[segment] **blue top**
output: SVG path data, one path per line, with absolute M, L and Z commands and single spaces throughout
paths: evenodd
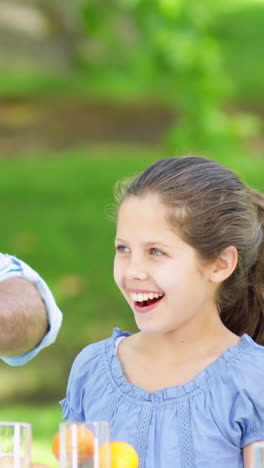
M 247 334 L 243 335 L 239 344 L 228 348 L 220 357 L 204 369 L 191 381 L 185 384 L 156 391 L 151 393 L 128 382 L 125 377 L 119 359 L 115 353 L 115 342 L 119 337 L 130 335 L 116 328 L 111 338 L 88 346 L 82 350 L 73 363 L 68 384 L 66 398 L 61 401 L 64 418 L 70 421 L 88 421 L 105 420 L 111 423 L 111 439 L 126 441 L 134 446 L 140 456 L 140 468 L 239 468 L 243 468 L 242 447 L 257 440 L 264 440 L 264 347 L 256 344 Z
M 0 282 L 14 277 L 22 277 L 31 281 L 36 285 L 47 309 L 49 324 L 49 329 L 46 335 L 42 339 L 40 343 L 32 350 L 19 356 L 7 357 L 0 357 L 4 361 L 9 365 L 16 366 L 24 364 L 35 356 L 39 351 L 53 343 L 56 338 L 62 322 L 62 314 L 60 310 L 57 306 L 54 298 L 49 288 L 43 279 L 31 268 L 27 264 L 13 256 L 0 253 Z

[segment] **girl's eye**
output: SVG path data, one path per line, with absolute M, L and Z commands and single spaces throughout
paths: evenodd
M 160 256 L 164 255 L 164 251 L 163 253 L 161 250 L 154 248 L 153 249 L 152 247 L 151 252 L 154 256 Z
M 117 252 L 124 253 L 128 252 L 129 249 L 126 247 L 121 245 L 117 245 L 116 247 L 115 245 L 115 249 Z

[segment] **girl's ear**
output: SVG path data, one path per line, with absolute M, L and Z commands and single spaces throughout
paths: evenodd
M 219 283 L 231 276 L 237 265 L 238 259 L 238 253 L 236 247 L 230 246 L 223 250 L 217 258 L 212 264 L 210 275 L 210 280 L 215 283 Z

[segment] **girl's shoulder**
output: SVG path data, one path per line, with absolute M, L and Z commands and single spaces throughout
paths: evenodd
M 234 354 L 228 363 L 233 370 L 239 371 L 241 377 L 245 377 L 250 376 L 250 378 L 259 374 L 264 376 L 264 346 L 257 344 L 248 334 L 244 334 L 241 338 L 240 346 L 234 347 Z M 231 350 L 232 353 L 232 347 Z M 264 385 L 264 379 L 263 382 Z
M 109 362 L 114 354 L 115 345 L 117 337 L 123 334 L 120 329 L 114 329 L 112 336 L 103 340 L 87 345 L 75 358 L 72 365 L 67 385 L 66 398 L 60 401 L 63 409 L 63 414 L 64 418 L 70 421 L 81 421 L 85 420 L 84 407 L 84 403 L 86 400 L 86 395 L 89 395 L 89 401 L 96 400 L 104 401 L 107 389 L 109 394 L 110 370 Z
M 214 372 L 213 371 L 216 386 L 215 391 L 222 405 L 224 400 L 229 401 L 231 406 L 235 404 L 239 407 L 245 407 L 248 403 L 251 407 L 253 401 L 256 408 L 260 405 L 262 409 L 262 413 L 264 416 L 264 402 L 263 398 L 264 390 L 264 346 L 259 345 L 250 337 L 244 333 L 239 344 L 231 347 L 223 353 L 220 359 L 215 363 Z
M 116 343 L 118 339 L 124 336 L 130 336 L 131 333 L 125 332 L 118 328 L 115 328 L 111 336 L 98 342 L 92 343 L 83 348 L 76 357 L 73 362 L 71 373 L 75 374 L 81 372 L 81 373 L 91 371 L 93 367 L 98 365 L 98 363 L 106 360 L 110 360 L 115 353 L 115 349 Z
M 215 376 L 218 377 L 219 389 L 220 393 L 225 388 L 229 394 L 232 389 L 235 394 L 251 395 L 260 389 L 264 392 L 264 347 L 258 344 L 248 335 L 244 333 L 239 344 L 231 347 L 223 353 L 221 357 L 216 364 L 214 371 Z M 224 388 L 222 387 L 221 383 L 223 384 Z
M 230 431 L 239 431 L 242 427 L 241 444 L 242 447 L 253 442 L 264 439 L 264 430 L 263 426 L 264 414 L 264 402 L 263 398 L 264 392 L 264 346 L 259 345 L 252 340 L 248 335 L 244 334 L 241 339 L 241 344 L 237 348 L 231 349 L 232 355 L 226 360 L 225 369 L 216 381 L 217 385 L 215 389 L 216 405 L 219 411 L 219 419 L 229 422 Z

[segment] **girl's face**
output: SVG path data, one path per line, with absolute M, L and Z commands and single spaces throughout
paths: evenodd
M 166 219 L 167 209 L 157 194 L 148 194 L 143 197 L 131 196 L 124 201 L 121 205 L 118 216 L 116 240 L 115 239 L 116 252 L 114 264 L 114 277 L 115 281 L 134 313 L 137 326 L 142 331 L 148 333 L 168 333 L 195 322 L 205 323 L 206 319 L 212 312 L 212 307 L 217 315 L 217 311 L 214 301 L 215 293 L 215 287 L 210 280 L 210 266 L 201 263 L 195 250 L 181 239 L 175 232 Z

